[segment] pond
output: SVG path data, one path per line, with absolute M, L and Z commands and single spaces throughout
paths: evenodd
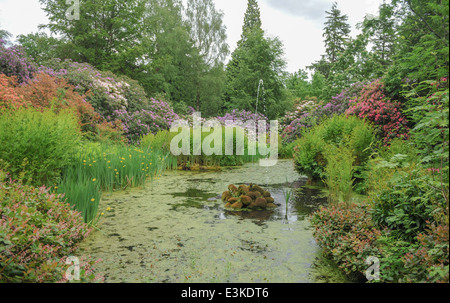
M 237 168 L 224 168 L 220 171 L 199 172 L 177 171 L 167 171 L 143 189 L 135 189 L 111 195 L 105 194 L 100 204 L 100 209 L 110 208 L 101 219 L 99 230 L 92 233 L 81 245 L 80 253 L 104 260 L 95 267 L 105 276 L 105 282 L 166 282 L 170 283 L 185 282 L 219 283 L 269 282 L 276 283 L 289 282 L 322 282 L 315 273 L 313 265 L 320 251 L 313 238 L 308 216 L 318 205 L 326 202 L 320 190 L 303 187 L 307 181 L 295 172 L 292 161 L 283 159 L 275 167 L 265 168 L 253 163 Z M 255 183 L 269 190 L 279 207 L 274 210 L 243 212 L 225 210 L 219 195 L 231 184 L 244 184 Z M 285 191 L 292 187 L 297 188 L 302 187 L 298 195 L 285 206 Z

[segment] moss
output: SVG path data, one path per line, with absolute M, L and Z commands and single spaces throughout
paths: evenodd
M 242 202 L 237 202 L 233 204 L 232 203 L 231 208 L 235 209 L 239 209 L 243 208 L 243 206 Z
M 243 196 L 240 196 L 240 201 L 246 206 L 250 205 L 250 204 L 252 201 L 251 197 L 245 195 L 241 195 Z
M 271 197 L 271 196 L 270 192 L 266 191 L 264 191 L 263 196 L 264 197 Z
M 257 206 L 255 202 L 254 201 L 252 202 L 251 203 L 248 207 L 249 209 L 253 209 L 257 208 Z
M 250 191 L 248 186 L 246 185 L 240 185 L 238 188 L 238 192 L 242 195 L 244 195 L 248 193 Z
M 229 191 L 225 191 L 224 193 L 223 191 L 222 197 L 222 201 L 227 201 L 231 196 Z
M 273 203 L 276 201 L 271 197 L 267 197 L 264 199 L 268 202 L 266 203 Z
M 257 198 L 255 202 L 256 206 L 262 208 L 266 208 L 267 206 L 267 202 L 264 198 L 260 197 L 258 198 Z
M 233 194 L 237 193 L 238 189 L 234 184 L 230 184 L 228 187 L 229 190 L 231 194 Z
M 252 185 L 250 188 L 250 190 L 254 192 L 258 192 L 262 195 L 264 192 L 264 190 L 260 187 L 257 185 Z
M 261 197 L 261 193 L 257 192 L 254 192 L 252 191 L 248 193 L 248 196 L 252 198 L 252 200 L 256 200 L 257 198 Z
M 276 205 L 272 203 L 267 203 L 267 206 L 265 207 L 270 208 L 277 208 L 277 205 Z
M 231 206 L 231 202 L 230 204 L 229 202 L 225 204 L 225 208 L 230 208 Z
M 228 199 L 228 202 L 232 204 L 236 202 L 238 202 L 238 198 L 232 197 Z

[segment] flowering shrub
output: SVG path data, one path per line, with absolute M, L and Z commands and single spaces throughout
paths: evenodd
M 82 95 L 86 95 L 86 100 L 93 105 L 96 111 L 104 116 L 110 115 L 116 110 L 124 110 L 133 111 L 145 108 L 148 103 L 144 90 L 138 83 L 124 76 L 119 77 L 109 72 L 101 72 L 90 65 L 86 63 L 80 63 L 69 60 L 62 61 L 59 59 L 55 59 L 47 63 L 47 66 L 40 66 L 39 71 L 49 74 L 50 76 L 61 77 L 67 80 L 69 84 L 73 85 L 75 90 Z
M 24 98 L 17 93 L 15 89 L 16 83 L 15 79 L 11 77 L 7 77 L 6 75 L 0 73 L 0 109 L 5 108 L 9 108 L 16 109 L 21 107 L 31 105 Z
M 144 136 L 150 133 L 156 134 L 159 130 L 168 130 L 175 120 L 179 119 L 179 116 L 174 112 L 172 107 L 167 102 L 151 99 L 147 110 L 145 109 L 131 113 L 125 110 L 116 110 L 112 116 L 106 117 L 109 119 L 116 119 L 122 121 L 124 134 L 130 143 L 139 143 L 139 140 Z
M 333 259 L 345 273 L 358 279 L 362 279 L 365 272 L 368 267 L 364 260 L 371 256 L 380 256 L 381 252 L 376 243 L 378 238 L 382 235 L 382 231 L 375 227 L 371 219 L 370 212 L 371 206 L 364 204 L 360 205 L 352 204 L 348 206 L 342 205 L 330 206 L 326 208 L 322 207 L 311 216 L 311 221 L 315 229 L 314 236 L 320 246 L 323 250 L 324 255 Z
M 44 73 L 36 73 L 33 78 L 27 84 L 16 87 L 16 92 L 21 95 L 22 95 L 25 100 L 29 101 L 34 108 L 51 108 L 57 113 L 63 109 L 74 109 L 78 117 L 81 126 L 93 124 L 96 114 L 92 105 L 87 102 L 84 97 L 75 92 L 73 86 L 69 85 L 65 79 L 52 77 Z
M 37 188 L 23 185 L 19 183 L 0 180 L 0 282 L 66 282 L 64 275 L 69 266 L 65 264 L 66 258 L 76 251 L 78 243 L 88 236 L 90 230 L 79 213 L 71 209 L 70 205 L 64 202 L 62 196 L 51 194 L 49 189 L 45 187 Z M 96 263 L 88 259 L 80 261 L 80 278 L 82 282 L 101 280 L 102 276 L 95 276 L 92 266 Z
M 297 139 L 300 138 L 303 131 L 311 127 L 315 124 L 312 115 L 308 113 L 304 113 L 300 118 L 295 119 L 288 125 L 283 128 L 281 135 L 284 144 L 288 144 L 293 142 Z
M 351 115 L 355 115 L 361 118 L 365 118 L 372 122 L 379 127 L 382 136 L 385 144 L 388 144 L 393 138 L 408 138 L 408 133 L 409 129 L 407 125 L 408 122 L 401 112 L 401 106 L 399 102 L 389 100 L 384 94 L 384 85 L 379 79 L 366 85 L 362 90 L 360 94 L 357 98 L 350 100 L 350 107 L 347 111 L 347 114 Z
M 36 68 L 31 58 L 26 55 L 22 47 L 18 46 L 13 46 L 6 48 L 4 40 L 0 39 L 0 74 L 3 73 L 7 76 L 16 76 L 19 83 L 28 82 L 32 77 L 32 75 Z
M 350 88 L 344 90 L 339 94 L 331 98 L 331 99 L 327 104 L 322 104 L 326 102 L 321 102 L 314 112 L 314 116 L 317 117 L 318 121 L 319 121 L 326 117 L 331 117 L 335 115 L 342 115 L 347 111 L 350 106 L 350 101 L 358 96 L 364 86 L 363 82 L 353 84 Z

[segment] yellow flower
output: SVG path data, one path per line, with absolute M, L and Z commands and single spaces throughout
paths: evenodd
M 92 197 L 91 202 L 94 202 L 95 200 L 95 198 L 93 198 Z
M 102 212 L 101 215 L 102 216 L 105 214 Z
M 112 162 L 111 161 L 107 161 L 108 164 Z
M 109 207 L 105 210 L 110 211 L 111 211 L 111 208 Z
M 98 180 L 95 178 L 91 181 L 96 182 Z
M 86 163 L 86 160 L 83 160 L 84 163 Z
M 96 163 L 96 160 L 94 160 L 93 163 Z
M 117 169 L 115 169 L 113 170 L 117 172 Z

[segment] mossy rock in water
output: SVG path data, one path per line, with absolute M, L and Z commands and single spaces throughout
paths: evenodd
M 222 201 L 228 201 L 228 200 L 231 196 L 229 191 L 225 191 L 224 193 L 223 191 L 222 197 Z
M 239 198 L 242 203 L 246 206 L 250 205 L 252 201 L 251 197 L 245 195 L 241 195 L 243 196 L 239 196 L 241 197 Z
M 237 202 L 233 204 L 232 203 L 231 208 L 236 209 L 242 209 L 244 205 L 243 204 L 242 202 Z
M 238 189 L 234 184 L 230 184 L 228 187 L 229 192 L 232 194 L 233 194 L 237 193 Z
M 250 187 L 250 191 L 255 192 L 259 192 L 262 196 L 264 192 L 264 190 L 262 188 L 257 185 L 251 185 Z
M 244 195 L 248 193 L 250 191 L 248 186 L 246 185 L 240 185 L 238 188 L 238 192 L 242 195 Z
M 255 202 L 254 201 L 252 202 L 251 203 L 248 207 L 249 209 L 253 209 L 257 208 L 257 206 Z
M 252 191 L 248 193 L 248 196 L 252 198 L 252 200 L 256 200 L 257 198 L 261 197 L 261 193 Z
M 238 202 L 238 198 L 232 197 L 228 199 L 228 202 L 232 204 Z
M 257 207 L 262 208 L 266 208 L 267 206 L 267 202 L 264 198 L 260 197 L 256 199 L 255 203 Z
M 265 199 L 267 202 L 268 203 L 273 203 L 276 201 L 271 197 L 265 197 Z
M 274 200 L 271 196 L 270 192 L 264 189 L 259 186 L 254 184 L 250 184 L 250 186 L 243 184 L 238 187 L 231 183 L 228 187 L 228 191 L 223 192 L 222 196 L 222 200 L 227 203 L 225 204 L 225 208 L 229 208 L 247 210 L 273 209 L 277 207 Z

